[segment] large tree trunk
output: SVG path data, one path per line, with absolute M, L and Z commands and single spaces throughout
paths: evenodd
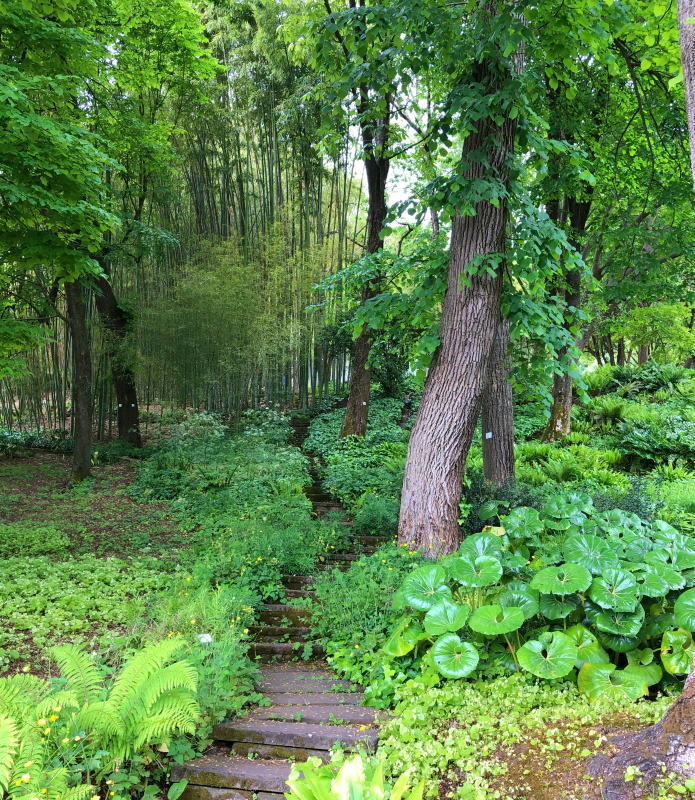
M 459 542 L 458 516 L 465 463 L 488 380 L 487 372 L 500 318 L 502 269 L 499 265 L 492 275 L 480 268 L 469 278 L 470 265 L 474 259 L 505 252 L 506 203 L 501 202 L 498 208 L 487 201 L 477 203 L 475 216 L 455 214 L 452 225 L 447 292 L 443 302 L 439 345 L 426 379 L 422 400 L 410 439 L 403 486 L 399 526 L 399 542 L 423 551 L 429 558 L 455 551 Z M 463 173 L 466 180 L 483 180 L 491 174 L 506 182 L 508 161 L 513 147 L 515 123 L 507 118 L 500 127 L 490 118 L 483 118 L 464 142 Z M 488 63 L 478 65 L 475 80 L 495 93 L 495 79 Z M 481 151 L 488 153 L 488 165 L 470 156 Z
M 372 332 L 366 328 L 361 332 L 354 345 L 351 363 L 350 386 L 346 409 L 340 433 L 341 437 L 350 435 L 365 436 L 367 427 L 371 380 L 371 371 L 368 366 L 368 361 L 372 343 Z M 383 240 L 380 235 L 387 215 L 386 196 L 386 184 L 389 168 L 389 159 L 377 156 L 365 158 L 368 194 L 367 235 L 366 249 L 368 253 L 375 253 L 383 247 Z M 364 287 L 362 298 L 363 303 L 374 296 L 379 288 L 371 282 Z M 386 142 L 381 142 L 380 147 L 384 147 Z
M 651 785 L 665 773 L 674 773 L 683 779 L 695 777 L 695 671 L 687 679 L 682 695 L 677 699 L 660 722 L 640 732 L 622 735 L 607 743 L 607 751 L 595 757 L 589 764 L 588 773 L 602 783 L 602 800 L 630 800 L 645 796 L 644 788 Z M 624 777 L 627 767 L 638 767 L 644 786 L 638 786 L 639 781 L 626 782 Z
M 678 0 L 678 15 L 679 33 L 684 81 L 686 106 L 690 143 L 691 167 L 693 175 L 693 183 L 695 188 L 695 24 L 686 21 L 695 17 L 695 0 Z
M 71 337 L 73 372 L 73 405 L 72 412 L 74 445 L 72 463 L 72 475 L 75 480 L 81 480 L 89 476 L 91 468 L 92 416 L 92 362 L 82 288 L 77 282 L 65 283 L 67 314 Z
M 509 357 L 508 353 L 509 333 L 509 321 L 500 318 L 497 334 L 490 358 L 489 369 L 489 378 L 483 398 L 482 407 L 482 449 L 484 478 L 498 486 L 502 486 L 511 480 L 515 473 L 514 446 L 514 424 L 512 388 L 509 379 Z
M 142 443 L 139 427 L 139 414 L 134 370 L 130 356 L 127 350 L 131 324 L 130 315 L 118 303 L 110 282 L 106 277 L 100 277 L 97 282 L 96 305 L 101 321 L 106 331 L 106 344 L 117 401 L 117 414 L 118 438 L 139 447 Z

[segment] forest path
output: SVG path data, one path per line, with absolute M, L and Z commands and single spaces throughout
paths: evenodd
M 263 663 L 261 667 L 262 679 L 259 689 L 270 702 L 268 706 L 255 708 L 245 717 L 223 722 L 213 728 L 214 745 L 203 755 L 172 770 L 172 781 L 186 778 L 189 782 L 181 800 L 278 800 L 284 797 L 292 762 L 302 762 L 312 755 L 329 761 L 331 748 L 339 742 L 346 748 L 361 746 L 368 750 L 375 749 L 378 733 L 377 711 L 362 705 L 363 696 L 357 685 L 336 679 L 326 663 L 318 660 L 300 661 L 301 656 L 312 658 L 324 654 L 323 648 L 311 644 L 308 612 L 286 603 L 265 604 L 261 611 L 259 623 L 252 630 L 254 641 L 250 653 Z M 321 569 L 345 569 L 362 554 L 373 552 L 385 539 L 373 536 L 355 536 L 353 552 L 327 554 Z M 314 515 L 320 516 L 345 510 L 325 493 L 316 466 L 311 466 L 312 484 L 304 491 L 312 502 Z M 314 576 L 290 575 L 284 578 L 286 599 L 313 596 Z M 300 447 L 307 435 L 308 421 L 294 420 L 292 443 Z

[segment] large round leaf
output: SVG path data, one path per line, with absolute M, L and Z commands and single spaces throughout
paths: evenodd
M 542 593 L 563 596 L 586 590 L 592 582 L 591 572 L 585 567 L 572 563 L 566 563 L 558 566 L 549 566 L 539 571 L 534 577 L 531 583 L 531 587 Z
M 693 664 L 693 658 L 695 651 L 695 646 L 691 633 L 682 629 L 666 631 L 662 637 L 661 652 L 661 659 L 665 669 L 671 674 L 686 674 L 690 672 Z
M 494 556 L 502 551 L 502 542 L 499 537 L 493 535 L 488 533 L 479 533 L 467 537 L 462 543 L 459 549 L 460 554 L 466 553 L 475 556 L 487 555 Z
M 403 595 L 408 604 L 419 611 L 427 611 L 435 604 L 443 599 L 451 599 L 451 591 L 446 582 L 446 572 L 437 565 L 427 565 L 417 569 L 406 578 L 403 584 Z
M 650 564 L 646 563 L 641 566 L 641 572 L 653 575 L 666 582 L 669 591 L 683 588 L 686 582 L 684 576 L 674 568 L 662 563 Z M 664 596 L 662 595 L 648 594 L 647 590 L 643 592 L 649 596 Z M 648 581 L 645 578 L 645 583 Z M 651 585 L 656 587 L 656 584 Z
M 643 635 L 648 638 L 662 635 L 666 631 L 676 626 L 674 614 L 668 613 L 657 613 L 647 616 L 644 624 Z
M 614 551 L 607 542 L 596 535 L 582 533 L 567 537 L 562 548 L 564 557 L 569 561 L 580 565 L 588 569 L 594 574 L 600 574 L 604 569 L 618 566 L 618 558 Z
M 674 607 L 674 613 L 676 624 L 682 628 L 691 631 L 695 631 L 695 587 L 682 593 L 675 602 Z
M 544 595 L 540 597 L 539 605 L 540 613 L 548 619 L 556 620 L 557 619 L 563 619 L 567 617 L 579 607 L 579 599 L 575 596 L 571 596 L 561 597 L 553 595 Z
M 618 634 L 614 634 L 600 631 L 598 635 L 599 640 L 604 647 L 619 653 L 627 653 L 634 650 L 639 646 L 641 641 L 640 637 L 634 637 Z
M 603 632 L 632 637 L 637 636 L 642 626 L 645 615 L 644 608 L 640 605 L 632 612 L 620 612 L 612 610 L 605 610 L 598 614 L 595 624 L 598 629 Z
M 577 657 L 575 665 L 579 669 L 585 662 L 594 663 L 609 663 L 610 659 L 608 654 L 600 644 L 598 640 L 585 626 L 578 624 L 571 627 L 564 631 L 565 635 L 571 640 L 577 649 Z
M 578 675 L 578 689 L 592 700 L 607 696 L 626 699 L 632 702 L 648 693 L 648 684 L 642 675 L 631 673 L 626 670 L 618 670 L 614 664 L 585 663 Z
M 538 593 L 527 584 L 521 581 L 512 581 L 506 586 L 506 590 L 499 596 L 498 601 L 502 607 L 517 607 L 521 609 L 526 619 L 530 619 L 538 613 L 539 607 Z
M 571 638 L 560 632 L 543 633 L 537 639 L 528 641 L 517 651 L 517 657 L 520 665 L 526 670 L 539 677 L 549 679 L 557 679 L 565 676 L 574 668 L 578 655 L 578 650 Z
M 425 630 L 428 634 L 437 636 L 446 633 L 455 632 L 464 626 L 470 614 L 470 607 L 465 604 L 457 604 L 445 599 L 444 599 L 431 608 L 426 614 L 423 621 Z
M 604 571 L 602 575 L 594 579 L 589 590 L 589 595 L 594 602 L 603 608 L 621 611 L 630 611 L 634 610 L 640 598 L 639 589 L 633 575 L 625 570 L 612 568 Z
M 624 672 L 628 674 L 633 675 L 642 680 L 649 686 L 657 684 L 660 682 L 663 676 L 663 671 L 659 665 L 655 663 L 645 665 L 633 664 L 625 667 Z
M 497 603 L 493 605 L 483 605 L 474 611 L 469 621 L 469 627 L 476 632 L 489 636 L 505 634 L 516 630 L 522 626 L 525 620 L 523 612 L 520 607 L 503 607 Z
M 425 638 L 426 634 L 418 623 L 414 622 L 409 618 L 404 618 L 396 627 L 383 645 L 383 650 L 385 654 L 391 657 L 401 657 L 412 651 L 418 642 Z
M 432 648 L 432 656 L 435 666 L 442 675 L 449 678 L 462 678 L 471 674 L 475 669 L 479 661 L 479 655 L 475 647 L 471 644 L 463 641 L 455 634 L 448 634 L 437 639 Z
M 452 578 L 466 588 L 478 588 L 488 586 L 496 583 L 502 575 L 502 565 L 497 558 L 487 555 L 477 555 L 465 551 L 461 556 L 449 562 L 449 572 Z

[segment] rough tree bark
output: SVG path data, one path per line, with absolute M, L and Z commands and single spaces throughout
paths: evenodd
M 100 277 L 97 282 L 97 291 L 95 297 L 95 302 L 100 319 L 107 333 L 106 345 L 117 402 L 117 415 L 118 437 L 138 447 L 142 445 L 139 427 L 139 413 L 134 370 L 126 351 L 131 322 L 129 314 L 119 305 L 110 282 L 106 277 Z
M 91 468 L 92 416 L 92 364 L 90 346 L 82 289 L 78 283 L 72 282 L 65 284 L 67 315 L 71 338 L 73 373 L 73 405 L 72 412 L 74 445 L 72 461 L 72 475 L 75 480 L 81 480 L 89 476 Z
M 367 235 L 366 248 L 368 253 L 375 253 L 383 247 L 383 240 L 380 235 L 387 215 L 386 196 L 386 184 L 389 168 L 389 159 L 377 154 L 382 153 L 386 145 L 387 119 L 379 123 L 378 135 L 374 136 L 372 129 L 363 132 L 363 141 L 366 149 L 371 155 L 364 160 L 368 191 Z M 351 363 L 350 386 L 346 409 L 340 433 L 341 437 L 350 435 L 365 436 L 367 427 L 371 380 L 371 371 L 367 365 L 372 343 L 372 332 L 365 328 L 360 334 L 354 345 Z M 362 303 L 376 295 L 378 288 L 374 282 L 370 282 L 363 288 Z
M 488 379 L 487 371 L 499 324 L 502 271 L 500 267 L 491 275 L 483 269 L 464 282 L 471 261 L 477 257 L 504 253 L 505 247 L 506 203 L 495 206 L 485 200 L 476 204 L 476 216 L 455 215 L 452 224 L 447 291 L 443 303 L 440 327 L 440 343 L 426 379 L 422 400 L 410 439 L 403 486 L 399 526 L 399 542 L 423 551 L 428 557 L 437 557 L 455 550 L 459 542 L 458 516 L 465 463 Z M 500 127 L 490 118 L 482 118 L 465 141 L 463 154 L 464 176 L 467 180 L 484 179 L 491 173 L 505 182 L 514 140 L 515 122 L 506 118 Z M 473 80 L 495 93 L 497 86 L 489 63 L 479 64 Z M 480 152 L 487 153 L 487 165 L 468 155 Z
M 508 354 L 509 334 L 509 321 L 500 317 L 495 342 L 491 352 L 488 369 L 489 378 L 482 401 L 482 434 L 483 474 L 487 480 L 498 486 L 506 485 L 515 475 L 513 397 L 509 374 L 510 367 Z
M 682 695 L 674 703 L 660 722 L 644 730 L 619 736 L 609 742 L 609 752 L 598 755 L 589 764 L 587 772 L 601 783 L 602 800 L 631 800 L 647 795 L 643 790 L 663 775 L 663 768 L 684 778 L 695 778 L 695 671 L 687 679 Z M 637 767 L 641 773 L 640 787 L 637 781 L 625 782 L 625 772 L 628 766 Z
M 640 732 L 619 737 L 611 742 L 612 752 L 595 757 L 589 765 L 588 772 L 603 785 L 602 796 L 606 800 L 633 800 L 639 796 L 644 796 L 643 787 L 624 780 L 625 771 L 628 766 L 637 766 L 642 774 L 642 783 L 647 786 L 662 774 L 663 769 L 668 773 L 675 773 L 685 778 L 695 778 L 695 670 L 686 681 L 682 695 L 678 698 L 660 722 Z M 691 151 L 691 165 L 695 189 L 695 25 L 686 22 L 695 16 L 695 0 L 678 0 L 678 15 L 681 51 L 683 65 Z

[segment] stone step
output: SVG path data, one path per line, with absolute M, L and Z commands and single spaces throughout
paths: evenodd
M 181 796 L 182 800 L 285 800 L 284 794 L 263 792 L 253 792 L 234 789 L 227 789 L 193 785 L 189 785 L 184 791 Z
M 377 548 L 392 541 L 392 537 L 385 537 L 373 535 L 356 535 L 356 542 L 364 548 L 369 547 Z
M 286 604 L 266 604 L 261 610 L 259 615 L 261 622 L 273 625 L 283 625 L 285 620 L 289 620 L 291 624 L 305 624 L 309 615 L 309 611 L 305 609 L 298 609 Z
M 263 759 L 271 758 L 276 759 L 291 759 L 298 762 L 302 762 L 311 757 L 317 757 L 324 761 L 330 760 L 330 751 L 291 747 L 280 745 L 271 745 L 251 743 L 234 743 L 231 748 L 232 752 L 248 757 L 257 757 Z
M 331 504 L 335 504 L 335 501 L 330 494 L 326 493 L 322 488 L 315 488 L 313 487 L 305 491 L 305 495 L 314 503 Z
M 308 576 L 290 575 L 283 577 L 282 582 L 285 587 L 291 589 L 300 589 L 309 587 L 315 583 L 315 576 Z
M 324 725 L 301 722 L 289 722 L 248 718 L 219 724 L 213 728 L 212 737 L 217 741 L 236 742 L 278 746 L 289 748 L 303 748 L 328 751 L 338 742 L 347 747 L 364 746 L 370 750 L 375 748 L 378 735 L 375 729 L 370 728 L 336 725 Z
M 294 625 L 283 626 L 281 625 L 254 625 L 249 627 L 249 633 L 256 637 L 273 637 L 277 639 L 287 636 L 291 636 L 299 640 L 308 637 L 311 632 L 311 628 Z
M 177 765 L 172 769 L 171 778 L 173 783 L 185 778 L 191 784 L 208 787 L 241 790 L 254 793 L 267 792 L 282 795 L 287 789 L 286 780 L 289 775 L 291 765 L 288 761 L 272 760 L 254 760 L 224 751 L 219 750 L 189 761 L 182 765 Z
M 251 716 L 257 719 L 271 719 L 312 723 L 330 723 L 334 724 L 345 722 L 369 725 L 374 724 L 378 716 L 388 718 L 384 711 L 378 715 L 375 709 L 369 707 L 346 705 L 325 705 L 307 706 L 300 709 L 295 705 L 280 705 L 254 710 Z
M 361 556 L 361 554 L 353 553 L 328 553 L 323 556 L 323 558 L 326 562 L 337 563 L 346 563 L 358 560 Z
M 267 692 L 263 692 L 264 696 L 270 699 L 272 703 L 279 706 L 290 705 L 299 707 L 327 705 L 331 706 L 335 705 L 360 706 L 363 701 L 364 697 L 361 692 L 349 693 L 327 692 L 318 692 L 314 693 L 310 692 L 301 693 L 279 692 Z
M 357 685 L 348 681 L 336 679 L 335 677 L 318 675 L 309 677 L 299 674 L 290 674 L 286 676 L 281 673 L 270 675 L 264 675 L 259 688 L 263 692 L 315 693 L 320 692 L 348 692 L 356 689 Z
M 329 571 L 335 569 L 342 571 L 346 571 L 351 567 L 352 562 L 341 562 L 337 563 L 333 562 L 323 562 L 317 565 L 317 569 L 320 571 Z
M 305 642 L 282 642 L 273 641 L 269 642 L 252 642 L 249 651 L 250 656 L 257 658 L 264 662 L 275 660 L 292 660 L 301 658 L 304 652 Z M 325 654 L 325 648 L 321 645 L 312 645 L 311 657 L 322 656 Z
M 316 592 L 308 589 L 294 589 L 290 588 L 285 590 L 285 594 L 287 599 L 296 598 L 305 598 L 307 597 L 312 598 L 316 598 Z

